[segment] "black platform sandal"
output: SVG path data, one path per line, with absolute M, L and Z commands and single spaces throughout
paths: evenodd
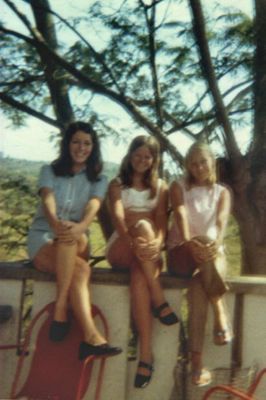
M 144 375 L 137 373 L 135 377 L 135 379 L 134 386 L 137 388 L 144 388 L 148 385 L 150 381 L 152 376 L 152 372 L 154 371 L 153 365 L 142 361 L 139 361 L 138 366 L 138 368 L 144 368 L 150 371 L 150 375 Z
M 169 307 L 169 303 L 168 302 L 164 302 L 166 303 L 163 303 L 159 306 L 158 307 L 153 309 L 153 313 L 154 317 L 158 318 L 160 321 L 162 323 L 169 326 L 175 324 L 179 322 L 179 320 L 177 316 L 173 311 L 163 316 L 161 316 L 161 311 Z

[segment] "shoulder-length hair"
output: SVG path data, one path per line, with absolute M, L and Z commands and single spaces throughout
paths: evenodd
M 63 134 L 61 144 L 59 157 L 52 163 L 52 167 L 54 172 L 56 176 L 73 176 L 72 165 L 72 159 L 70 153 L 70 143 L 73 136 L 79 130 L 84 132 L 90 135 L 93 143 L 92 151 L 86 162 L 85 172 L 88 180 L 93 181 L 97 181 L 99 173 L 102 171 L 103 165 L 98 137 L 96 132 L 89 123 L 79 121 L 70 123 Z
M 152 164 L 150 169 L 146 171 L 143 177 L 143 183 L 147 188 L 151 189 L 151 199 L 156 195 L 157 184 L 158 178 L 158 169 L 160 161 L 160 146 L 157 140 L 153 136 L 148 136 L 140 135 L 133 139 L 130 145 L 127 153 L 123 159 L 120 167 L 119 176 L 121 180 L 121 184 L 127 187 L 132 186 L 133 180 L 133 174 L 134 172 L 132 167 L 131 160 L 132 155 L 139 147 L 146 146 L 149 150 L 152 156 L 153 160 Z
M 216 161 L 215 157 L 211 149 L 207 143 L 201 142 L 195 142 L 189 149 L 185 157 L 185 166 L 186 172 L 185 179 L 188 186 L 189 187 L 195 183 L 195 179 L 191 173 L 189 168 L 192 157 L 196 152 L 200 153 L 204 153 L 206 154 L 211 158 L 213 167 L 211 171 L 210 170 L 210 175 L 208 179 L 207 184 L 211 186 L 217 181 L 216 162 Z

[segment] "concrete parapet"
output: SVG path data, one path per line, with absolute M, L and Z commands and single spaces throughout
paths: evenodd
M 188 375 L 185 383 L 182 368 L 177 362 L 179 329 L 180 325 L 165 327 L 158 320 L 154 320 L 153 346 L 155 371 L 150 385 L 143 390 L 134 388 L 133 384 L 137 361 L 129 361 L 127 357 L 127 350 L 130 325 L 130 306 L 128 286 L 129 282 L 129 274 L 122 272 L 115 272 L 110 269 L 95 268 L 92 275 L 92 302 L 98 305 L 105 315 L 108 321 L 110 333 L 110 342 L 122 346 L 124 353 L 107 361 L 101 399 L 106 400 L 200 400 L 205 389 L 192 387 Z M 265 316 L 266 300 L 266 277 L 245 276 L 228 279 L 230 290 L 226 297 L 228 311 L 232 318 L 232 323 L 235 333 L 234 341 L 229 346 L 221 347 L 214 346 L 212 340 L 212 312 L 209 315 L 206 332 L 205 349 L 205 361 L 207 366 L 214 371 L 222 370 L 231 371 L 238 368 L 249 370 L 252 366 L 256 365 L 258 369 L 265 367 L 266 361 L 266 320 Z M 54 276 L 36 271 L 28 261 L 0 262 L 0 305 L 10 305 L 12 309 L 12 314 L 9 320 L 0 325 L 0 341 L 1 345 L 17 343 L 18 337 L 21 329 L 22 301 L 26 281 L 33 280 L 33 316 L 45 305 L 52 301 L 55 295 Z M 7 398 L 11 385 L 17 359 L 16 350 L 0 351 L 0 399 Z M 166 273 L 162 273 L 161 279 L 167 299 L 178 314 L 180 313 L 181 298 L 187 282 L 170 276 Z M 263 400 L 266 390 L 266 386 L 262 385 L 258 392 L 258 398 Z M 92 398 L 88 392 L 84 400 Z M 228 372 L 228 380 L 232 374 Z M 184 369 L 187 374 L 189 369 Z

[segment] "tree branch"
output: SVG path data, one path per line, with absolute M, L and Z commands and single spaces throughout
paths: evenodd
M 18 110 L 28 114 L 43 121 L 44 122 L 56 127 L 57 128 L 63 128 L 63 126 L 60 126 L 57 120 L 51 119 L 53 118 L 48 117 L 25 104 L 18 101 L 13 98 L 5 93 L 1 92 L 0 93 L 0 99 L 7 104 L 17 109 Z
M 121 92 L 121 89 L 111 70 L 105 62 L 103 55 L 97 52 L 91 44 L 85 39 L 83 35 L 81 35 L 79 31 L 69 23 L 66 19 L 62 17 L 56 12 L 49 8 L 42 6 L 38 6 L 38 5 L 34 8 L 42 10 L 55 16 L 68 27 L 71 31 L 75 33 L 80 40 L 89 48 L 96 60 L 98 62 L 101 64 L 104 70 L 110 77 L 112 82 L 119 92 Z
M 208 85 L 213 98 L 217 119 L 223 128 L 226 139 L 224 142 L 228 154 L 232 161 L 239 158 L 241 154 L 236 142 L 232 128 L 228 116 L 226 108 L 223 102 L 223 99 L 220 92 L 212 63 L 208 42 L 206 36 L 204 18 L 200 0 L 189 0 L 190 5 L 193 17 L 193 27 L 195 39 L 197 44 L 201 63 L 202 71 Z
M 32 39 L 15 31 L 6 29 L 0 26 L 0 31 L 4 32 L 24 40 L 32 45 L 36 48 L 40 48 L 46 52 L 46 57 L 51 58 L 73 76 L 82 82 L 86 88 L 100 95 L 106 96 L 121 106 L 135 121 L 158 139 L 163 150 L 167 149 L 173 159 L 181 163 L 183 162 L 183 158 L 174 145 L 169 141 L 167 137 L 162 131 L 159 126 L 157 126 L 150 121 L 136 106 L 130 98 L 116 92 L 102 84 L 90 78 L 84 73 L 76 68 L 53 50 L 49 48 L 43 40 L 39 41 L 38 38 Z
M 156 1 L 153 1 L 151 5 L 151 15 L 149 17 L 148 8 L 142 0 L 139 0 L 139 2 L 142 7 L 144 11 L 148 32 L 149 46 L 150 64 L 152 77 L 152 81 L 155 101 L 155 110 L 157 118 L 157 123 L 162 129 L 163 125 L 163 119 L 162 104 L 161 98 L 159 81 L 157 72 L 156 57 L 155 29 L 156 5 Z

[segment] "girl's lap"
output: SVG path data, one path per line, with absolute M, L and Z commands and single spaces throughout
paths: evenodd
M 55 273 L 55 265 L 56 247 L 54 241 L 50 241 L 45 244 L 39 249 L 37 253 L 33 259 L 33 263 L 35 268 L 43 272 Z
M 128 270 L 134 262 L 135 258 L 134 254 L 132 250 L 121 238 L 117 237 L 112 242 L 108 249 L 106 256 L 108 261 L 113 269 L 118 270 Z
M 167 251 L 167 268 L 169 273 L 177 276 L 181 278 L 191 278 L 197 266 L 188 248 L 185 243 L 175 247 Z
M 55 240 L 50 240 L 41 246 L 41 247 L 37 252 L 33 259 L 33 263 L 35 268 L 43 272 L 55 273 L 56 256 L 58 249 L 58 245 L 64 245 L 64 243 L 60 243 Z M 80 239 L 76 242 L 77 246 L 77 256 L 85 260 L 88 260 L 89 256 L 88 242 L 83 240 L 85 240 L 82 235 Z M 67 243 L 66 246 L 70 246 Z

